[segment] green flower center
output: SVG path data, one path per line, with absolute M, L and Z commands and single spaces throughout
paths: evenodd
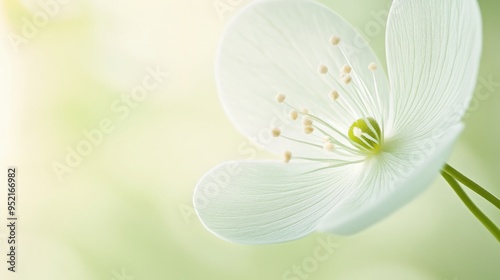
M 352 124 L 349 130 L 348 135 L 350 140 L 354 143 L 361 149 L 371 153 L 375 153 L 379 152 L 381 145 L 381 130 L 379 125 L 375 119 L 369 117 L 367 118 L 359 119 Z

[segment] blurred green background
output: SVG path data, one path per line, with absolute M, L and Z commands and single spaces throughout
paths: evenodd
M 140 1 L 64 0 L 2 0 L 1 5 L 1 40 L 5 56 L 10 61 L 11 89 L 10 107 L 12 111 L 7 157 L 2 158 L 3 166 L 16 165 L 19 171 L 19 256 L 17 273 L 7 273 L 5 260 L 7 228 L 0 226 L 0 279 L 80 280 L 231 279 L 330 279 L 439 279 L 443 280 L 500 279 L 500 245 L 469 212 L 443 180 L 439 179 L 420 197 L 384 221 L 355 236 L 340 237 L 317 233 L 297 241 L 269 246 L 242 246 L 221 241 L 203 228 L 193 211 L 191 197 L 198 179 L 213 166 L 225 160 L 275 157 L 259 150 L 251 155 L 237 152 L 249 141 L 237 133 L 226 117 L 218 100 L 214 82 L 214 59 L 217 45 L 224 27 L 230 18 L 251 1 L 237 0 L 146 0 Z M 500 105 L 500 39 L 498 32 L 500 25 L 500 2 L 493 0 L 479 0 L 484 21 L 484 49 L 478 90 L 465 120 L 467 126 L 449 162 L 500 197 L 499 109 Z M 358 28 L 383 60 L 385 22 L 390 0 L 322 0 Z M 337 244 L 327 258 L 297 278 L 286 278 L 287 271 L 311 262 L 315 250 L 326 239 Z M 473 196 L 488 215 L 500 225 L 500 212 Z M 157 78 L 147 91 L 139 92 L 137 87 L 143 85 L 145 77 Z M 5 222 L 5 192 L 1 191 L 1 219 Z M 71 150 L 85 150 L 85 157 L 71 158 Z M 141 102 L 130 102 L 131 92 L 140 96 Z M 61 167 L 69 156 L 73 166 Z M 224 9 L 217 12 L 215 4 Z

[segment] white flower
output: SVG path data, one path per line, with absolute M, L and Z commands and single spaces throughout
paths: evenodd
M 203 224 L 217 236 L 230 241 L 249 244 L 282 242 L 302 237 L 314 231 L 325 231 L 341 234 L 355 233 L 383 218 L 418 195 L 437 177 L 463 127 L 460 120 L 471 98 L 477 77 L 482 42 L 480 13 L 476 0 L 394 0 L 387 23 L 386 39 L 388 76 L 384 72 L 373 52 L 359 34 L 345 21 L 326 7 L 309 0 L 271 0 L 257 2 L 244 9 L 230 24 L 221 43 L 216 72 L 220 96 L 227 114 L 239 131 L 271 152 L 285 155 L 285 162 L 242 162 L 222 163 L 200 179 L 194 195 L 195 208 Z

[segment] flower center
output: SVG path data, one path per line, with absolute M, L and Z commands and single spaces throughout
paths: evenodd
M 360 146 L 367 151 L 377 153 L 380 149 L 381 132 L 380 127 L 376 120 L 370 117 L 364 119 L 359 119 L 352 124 L 348 132 L 349 139 Z
M 271 136 L 282 138 L 300 145 L 306 145 L 315 149 L 321 149 L 333 155 L 313 153 L 321 158 L 313 158 L 307 155 L 295 154 L 290 151 L 285 151 L 284 156 L 285 163 L 295 159 L 324 162 L 332 166 L 349 164 L 363 161 L 368 157 L 377 154 L 381 151 L 384 139 L 384 103 L 379 92 L 376 73 L 377 65 L 371 62 L 365 70 L 354 68 L 338 36 L 331 36 L 330 43 L 337 48 L 340 55 L 345 61 L 345 65 L 340 61 L 331 62 L 336 68 L 321 64 L 317 69 L 323 80 L 330 87 L 323 97 L 317 95 L 313 92 L 304 92 L 314 98 L 316 102 L 324 103 L 310 111 L 303 107 L 299 109 L 303 105 L 293 100 L 289 103 L 285 94 L 280 92 L 275 98 L 275 102 L 286 105 L 289 109 L 289 118 L 293 121 L 297 121 L 300 117 L 301 131 L 297 128 L 290 129 L 291 125 L 284 131 L 277 127 L 271 128 Z M 371 80 L 366 78 L 371 71 Z

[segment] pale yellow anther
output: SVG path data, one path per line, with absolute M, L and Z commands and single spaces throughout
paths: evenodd
M 302 108 L 301 113 L 305 115 L 309 114 L 309 112 L 308 108 L 304 108 L 306 107 Z
M 312 134 L 314 131 L 314 127 L 309 125 L 310 126 L 304 126 L 303 129 L 304 133 L 310 135 L 308 134 Z
M 289 151 L 285 151 L 283 155 L 283 160 L 285 163 L 289 163 L 292 157 L 292 153 Z
M 326 142 L 323 146 L 324 150 L 331 152 L 334 150 L 334 145 L 330 142 Z
M 343 66 L 341 70 L 342 74 L 343 73 L 349 74 L 352 70 L 352 67 L 346 64 L 346 65 Z
M 335 46 L 339 44 L 341 40 L 341 38 L 337 36 L 332 36 L 330 39 L 330 43 Z
M 275 99 L 277 103 L 283 103 L 285 101 L 286 97 L 286 95 L 281 93 L 280 93 L 276 95 Z
M 275 127 L 271 130 L 272 132 L 273 137 L 277 138 L 278 137 L 281 135 L 281 130 L 279 128 Z
M 368 67 L 369 70 L 372 71 L 373 71 L 377 70 L 377 65 L 374 63 L 370 63 Z
M 296 119 L 297 121 L 298 115 L 297 111 L 293 110 L 291 111 L 290 111 L 289 115 L 290 119 L 295 121 Z
M 361 137 L 363 133 L 362 129 L 358 128 L 359 127 L 354 127 L 353 129 L 353 133 L 355 137 L 359 138 Z
M 352 78 L 349 74 L 345 74 L 342 78 L 342 82 L 346 84 L 348 84 L 352 82 Z
M 321 74 L 327 74 L 328 72 L 328 67 L 324 65 L 320 65 L 318 68 L 318 72 Z
M 302 124 L 305 126 L 312 126 L 313 122 L 310 118 L 306 117 L 305 116 L 302 120 Z
M 329 94 L 329 96 L 332 101 L 336 101 L 340 96 L 337 90 L 332 90 Z

